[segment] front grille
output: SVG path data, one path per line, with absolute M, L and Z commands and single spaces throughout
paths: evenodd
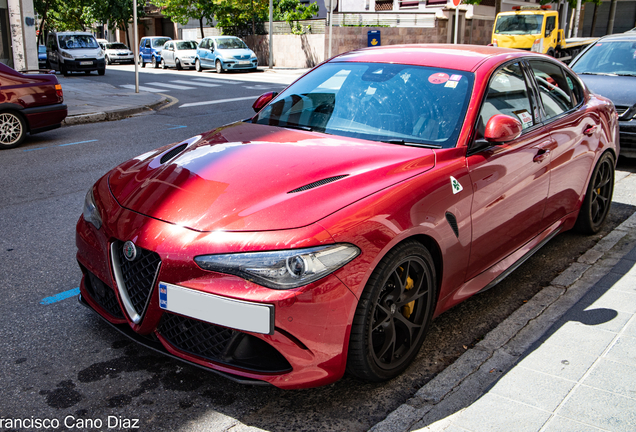
M 621 121 L 627 121 L 632 119 L 636 111 L 636 107 L 634 106 L 628 106 L 616 105 L 615 107 Z
M 147 305 L 153 288 L 155 284 L 161 260 L 157 253 L 138 247 L 137 248 L 137 256 L 133 261 L 129 261 L 125 258 L 123 250 L 123 242 L 117 241 L 115 245 L 115 251 L 116 251 L 124 286 L 132 305 L 137 313 L 142 317 Z
M 235 330 L 165 312 L 158 328 L 159 333 L 171 344 L 180 350 L 215 361 L 226 362 L 228 354 L 228 349 L 232 340 L 239 332 Z
M 620 135 L 620 143 L 621 147 L 627 147 L 632 149 L 636 149 L 636 133 L 631 133 L 621 132 Z
M 111 315 L 117 318 L 124 318 L 115 293 L 112 288 L 108 286 L 104 283 L 92 273 L 85 269 L 85 278 L 84 283 L 87 290 L 92 299 Z

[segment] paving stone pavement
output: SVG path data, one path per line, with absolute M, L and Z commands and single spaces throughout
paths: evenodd
M 421 389 L 409 400 L 370 430 L 374 432 L 430 431 L 441 432 L 549 432 L 636 431 L 636 214 L 633 214 L 552 281 L 551 285 L 543 290 L 491 332 L 478 344 Z M 636 174 L 617 173 L 615 194 L 612 201 L 636 206 Z

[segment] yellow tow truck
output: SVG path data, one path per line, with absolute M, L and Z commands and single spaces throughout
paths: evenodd
M 563 29 L 559 29 L 558 11 L 552 11 L 550 5 L 537 6 L 515 6 L 511 12 L 502 12 L 497 15 L 493 28 L 491 44 L 495 46 L 528 50 L 547 54 L 565 61 L 570 60 L 589 44 L 593 42 L 598 38 L 573 38 L 565 39 Z

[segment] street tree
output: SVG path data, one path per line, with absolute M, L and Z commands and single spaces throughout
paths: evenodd
M 94 0 L 89 7 L 87 12 L 93 22 L 102 23 L 107 23 L 110 30 L 114 31 L 117 29 L 124 31 L 126 34 L 127 45 L 130 46 L 129 24 L 133 18 L 133 9 L 134 5 L 132 0 Z M 139 17 L 144 16 L 143 2 L 138 2 L 137 9 L 137 14 Z
M 280 0 L 275 4 L 274 15 L 274 19 L 278 21 L 286 21 L 290 26 L 291 32 L 294 34 L 304 34 L 305 30 L 299 21 L 308 19 L 318 14 L 319 8 L 315 2 L 305 5 L 296 0 Z
M 210 26 L 213 22 L 218 6 L 213 0 L 197 0 L 193 1 L 187 0 L 153 0 L 153 4 L 160 7 L 163 15 L 169 18 L 174 22 L 183 25 L 187 24 L 190 19 L 194 19 L 198 21 L 202 39 L 204 37 L 203 22 L 205 19 Z

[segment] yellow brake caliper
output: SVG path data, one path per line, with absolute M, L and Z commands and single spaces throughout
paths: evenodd
M 415 301 L 412 301 L 404 306 L 402 312 L 404 316 L 408 319 L 411 315 L 413 313 Z M 414 286 L 414 282 L 412 278 L 411 277 L 407 277 L 405 288 L 405 290 L 409 290 L 413 288 Z

